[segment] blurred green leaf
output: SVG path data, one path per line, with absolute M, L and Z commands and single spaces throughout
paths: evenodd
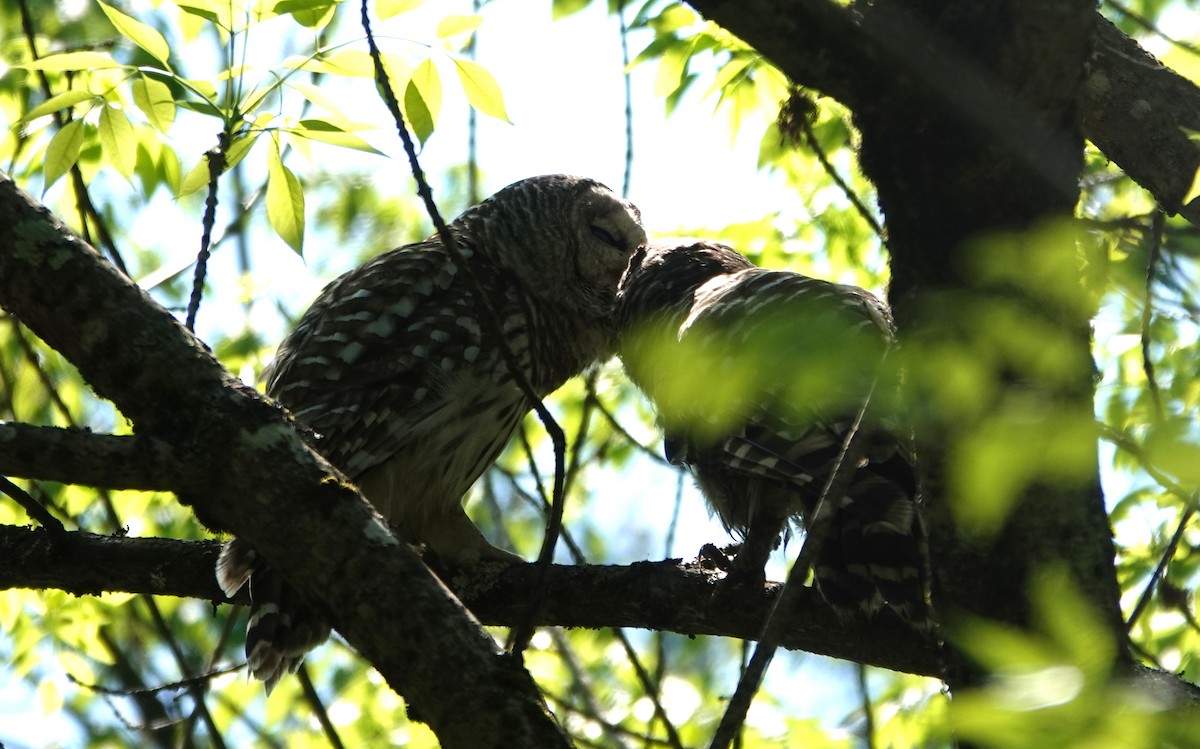
M 380 19 L 385 19 L 414 10 L 424 4 L 425 0 L 378 0 L 375 5 L 375 9 Z
M 98 0 L 99 5 L 104 13 L 121 34 L 140 47 L 165 65 L 169 65 L 170 47 L 162 34 L 152 27 L 130 16 L 103 2 Z
M 40 117 L 68 108 L 85 101 L 94 100 L 100 98 L 88 91 L 80 89 L 72 89 L 54 96 L 37 106 L 22 116 L 21 121 L 27 122 Z
M 552 19 L 556 21 L 578 13 L 589 5 L 592 0 L 553 0 L 552 5 Z
M 136 163 L 136 139 L 132 125 L 124 113 L 107 104 L 102 108 L 99 120 L 98 135 L 105 152 L 120 174 L 128 179 L 132 176 Z
M 155 79 L 142 75 L 133 80 L 131 85 L 134 103 L 146 116 L 151 125 L 161 132 L 166 133 L 175 119 L 176 105 L 169 86 Z
M 77 51 L 50 55 L 37 60 L 12 66 L 32 70 L 57 71 L 82 71 L 121 68 L 125 66 L 113 60 L 111 56 L 106 53 L 90 51 Z
M 308 28 L 314 29 L 322 27 L 329 23 L 337 7 L 342 0 L 281 0 L 274 5 L 273 12 L 282 15 L 290 15 L 299 23 Z
M 436 37 L 443 39 L 461 34 L 474 32 L 483 22 L 483 18 L 475 13 L 468 15 L 452 15 L 442 18 L 437 25 Z
M 73 120 L 62 127 L 53 137 L 47 147 L 44 165 L 44 187 L 48 189 L 52 185 L 75 164 L 79 157 L 83 142 L 84 134 L 83 120 Z

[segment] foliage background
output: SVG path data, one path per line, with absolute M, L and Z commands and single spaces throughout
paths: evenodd
M 43 69 L 51 92 L 88 92 L 50 117 L 18 3 L 3 4 L 0 163 L 16 180 L 103 248 L 103 225 L 127 270 L 163 304 L 186 315 L 203 217 L 203 181 L 187 178 L 222 129 L 252 148 L 221 181 L 214 250 L 196 330 L 231 370 L 253 383 L 282 333 L 327 280 L 378 252 L 431 233 L 398 145 L 364 68 L 356 6 L 307 1 L 237 5 L 198 2 L 119 5 L 163 36 L 170 58 L 154 59 L 149 35 L 95 4 L 28 3 L 39 56 L 64 51 L 107 55 L 123 65 L 173 69 L 176 78 L 122 68 Z M 654 235 L 714 236 L 759 261 L 882 291 L 888 278 L 870 188 L 855 167 L 849 114 L 829 99 L 817 100 L 810 129 L 777 125 L 787 81 L 746 46 L 677 3 L 630 4 L 618 17 L 600 3 L 494 1 L 480 9 L 478 27 L 468 4 L 380 3 L 377 14 L 396 13 L 376 28 L 399 82 L 412 77 L 421 97 L 404 99 L 425 147 L 421 157 L 445 216 L 521 177 L 553 170 L 588 174 L 630 194 Z M 201 744 L 326 745 L 325 730 L 314 716 L 318 700 L 346 745 L 436 745 L 427 729 L 404 718 L 402 702 L 343 645 L 331 643 L 308 660 L 317 702 L 291 679 L 269 700 L 237 670 L 211 678 L 206 720 L 188 691 L 160 686 L 239 663 L 242 612 L 194 600 L 13 590 L 1 593 L 0 741 L 7 746 L 100 746 Z M 1097 153 L 1090 153 L 1079 212 L 1088 257 L 1104 266 L 1095 348 L 1106 495 L 1117 534 L 1123 605 L 1140 658 L 1197 681 L 1198 629 L 1190 601 L 1199 570 L 1193 511 L 1198 480 L 1196 232 L 1176 219 L 1156 224 L 1154 201 Z M 1110 655 L 1096 648 L 1068 587 L 1049 573 L 1042 589 L 1044 627 L 1038 637 L 997 630 L 977 637 L 979 658 L 1012 680 L 948 713 L 936 682 L 794 652 L 778 659 L 749 719 L 743 746 L 939 745 L 951 721 L 995 745 L 1021 745 L 1035 733 L 1045 745 L 1155 745 L 1174 730 L 1171 716 L 1152 707 L 1111 711 L 1126 696 L 1101 687 Z M 643 632 L 544 631 L 537 634 L 528 664 L 558 715 L 583 745 L 632 746 L 706 742 L 745 656 L 741 642 Z M 615 563 L 695 554 L 701 543 L 726 539 L 685 480 L 662 464 L 647 407 L 611 363 L 553 398 L 553 407 L 575 443 L 566 527 L 591 562 Z M 0 419 L 122 433 L 122 416 L 92 396 L 71 367 L 9 317 L 0 318 Z M 537 480 L 553 467 L 541 429 L 534 422 L 475 490 L 472 512 L 490 535 L 531 559 L 541 538 Z M 169 494 L 113 492 L 41 482 L 26 488 L 74 528 L 195 539 L 208 534 Z M 1196 80 L 1197 56 L 1186 40 L 1200 29 L 1193 2 L 1147 2 L 1101 8 L 1176 70 Z M 220 111 L 257 87 L 266 93 L 247 121 Z M 978 462 L 981 483 L 1015 458 L 984 447 Z M 0 503 L 0 523 L 30 522 L 16 504 Z M 319 48 L 331 49 L 332 63 L 288 66 Z M 463 81 L 457 71 L 474 60 L 494 76 Z M 639 682 L 629 652 L 650 670 L 653 689 Z M 30 709 L 44 716 L 33 730 L 15 728 Z M 186 89 L 216 92 L 208 108 Z M 630 59 L 627 101 L 621 27 Z M 772 577 L 780 578 L 788 555 L 778 553 Z M 1163 578 L 1152 597 L 1151 575 L 1161 565 Z M 83 185 L 94 210 L 78 208 Z M 654 716 L 657 700 L 671 725 Z

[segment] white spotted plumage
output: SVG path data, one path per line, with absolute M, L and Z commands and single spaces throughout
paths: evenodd
M 637 209 L 595 181 L 577 177 L 549 175 L 517 182 L 459 216 L 449 226 L 467 268 L 460 267 L 437 238 L 384 253 L 333 281 L 321 294 L 281 344 L 266 375 L 267 392 L 314 434 L 313 445 L 359 487 L 405 541 L 425 544 L 447 562 L 468 563 L 482 558 L 517 559 L 489 545 L 465 514 L 460 502 L 475 480 L 494 461 L 532 404 L 522 392 L 489 330 L 498 330 L 527 383 L 540 398 L 592 363 L 610 356 L 616 340 L 612 309 L 618 279 L 645 238 Z M 286 607 L 256 593 L 281 591 L 248 548 L 235 539 L 224 550 L 218 572 L 224 589 L 231 595 L 249 578 L 257 610 L 246 639 L 252 670 L 270 686 L 328 633 L 302 606 Z M 467 279 L 468 269 L 495 315 L 491 329 L 479 321 L 485 307 Z M 289 631 L 306 628 L 309 636 L 297 645 Z

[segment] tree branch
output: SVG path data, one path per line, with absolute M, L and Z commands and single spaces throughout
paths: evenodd
M 709 573 L 675 559 L 622 566 L 553 565 L 545 582 L 545 601 L 538 610 L 534 625 L 590 628 L 631 627 L 674 632 L 685 635 L 717 635 L 749 640 L 756 638 L 781 585 L 771 582 L 760 594 L 745 594 L 736 605 L 713 605 L 714 580 Z M 217 586 L 211 571 L 220 548 L 219 542 L 105 536 L 73 531 L 58 537 L 43 530 L 0 526 L 0 588 L 62 589 L 78 595 L 114 591 L 168 595 L 220 602 L 227 600 Z M 797 588 L 797 604 L 782 632 L 781 646 L 906 672 L 933 675 L 938 671 L 935 646 L 891 616 L 872 622 L 841 618 L 812 588 Z M 491 573 L 485 567 L 442 575 L 447 584 L 483 623 L 510 627 L 529 618 L 527 602 L 541 581 L 535 564 L 526 564 Z M 243 593 L 233 603 L 248 603 Z
M 1079 103 L 1084 136 L 1158 200 L 1165 210 L 1200 226 L 1200 200 L 1183 204 L 1200 163 L 1200 151 L 1183 129 L 1200 130 L 1200 88 L 1165 66 L 1107 20 L 1095 12 L 1092 54 L 1086 70 Z M 922 47 L 891 24 L 875 25 L 884 32 L 874 33 L 863 27 L 858 14 L 829 0 L 688 0 L 696 10 L 752 45 L 797 83 L 829 95 L 856 111 L 885 99 L 887 93 L 911 88 L 913 81 L 935 82 L 944 79 L 944 70 L 931 68 L 929 59 L 917 53 Z M 970 81 L 970 70 L 955 71 L 969 78 L 956 92 L 996 91 L 983 80 Z
M 177 461 L 169 444 L 152 436 L 140 435 L 123 436 L 93 433 L 87 430 L 46 427 L 17 423 L 2 423 L 0 427 L 0 475 L 60 482 L 112 489 L 167 490 L 185 468 Z
M 180 323 L 0 172 L 0 304 L 73 363 L 98 394 L 109 399 L 133 422 L 137 431 L 168 443 L 182 469 L 170 486 L 207 523 L 230 529 L 248 541 L 306 597 L 426 720 L 446 747 L 568 747 L 568 739 L 547 712 L 538 690 L 522 667 L 499 654 L 494 641 L 437 580 L 408 545 L 396 540 L 358 492 L 306 444 L 280 409 L 226 371 Z

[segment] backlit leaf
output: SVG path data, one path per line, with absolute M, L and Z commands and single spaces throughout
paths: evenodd
M 266 196 L 266 202 L 268 218 L 272 226 L 281 238 L 299 254 L 302 254 L 305 223 L 303 191 L 299 180 L 282 161 L 277 142 L 273 142 L 268 155 L 268 178 Z
M 154 28 L 100 1 L 99 6 L 120 33 L 160 61 L 167 65 L 170 49 L 165 38 Z
M 176 109 L 175 103 L 169 86 L 159 81 L 143 75 L 133 81 L 132 86 L 132 92 L 135 105 L 144 113 L 151 124 L 161 132 L 166 132 L 174 120 Z
M 81 89 L 72 89 L 54 96 L 32 109 L 22 117 L 22 121 L 29 121 L 73 106 L 84 101 L 97 98 L 96 95 Z
M 128 179 L 132 176 L 136 163 L 136 140 L 133 128 L 125 114 L 116 108 L 106 105 L 101 112 L 98 133 L 103 149 L 120 174 Z
M 470 60 L 455 58 L 454 63 L 468 101 L 476 110 L 500 120 L 509 121 L 505 107 L 501 90 L 494 77 L 482 66 Z
M 53 184 L 75 164 L 78 159 L 82 145 L 84 133 L 82 120 L 73 120 L 62 127 L 53 137 L 47 147 L 44 165 L 44 187 L 48 188 Z
M 125 67 L 106 53 L 91 51 L 74 51 L 47 56 L 40 59 L 14 66 L 21 68 L 33 70 L 60 71 L 73 71 L 107 69 Z

